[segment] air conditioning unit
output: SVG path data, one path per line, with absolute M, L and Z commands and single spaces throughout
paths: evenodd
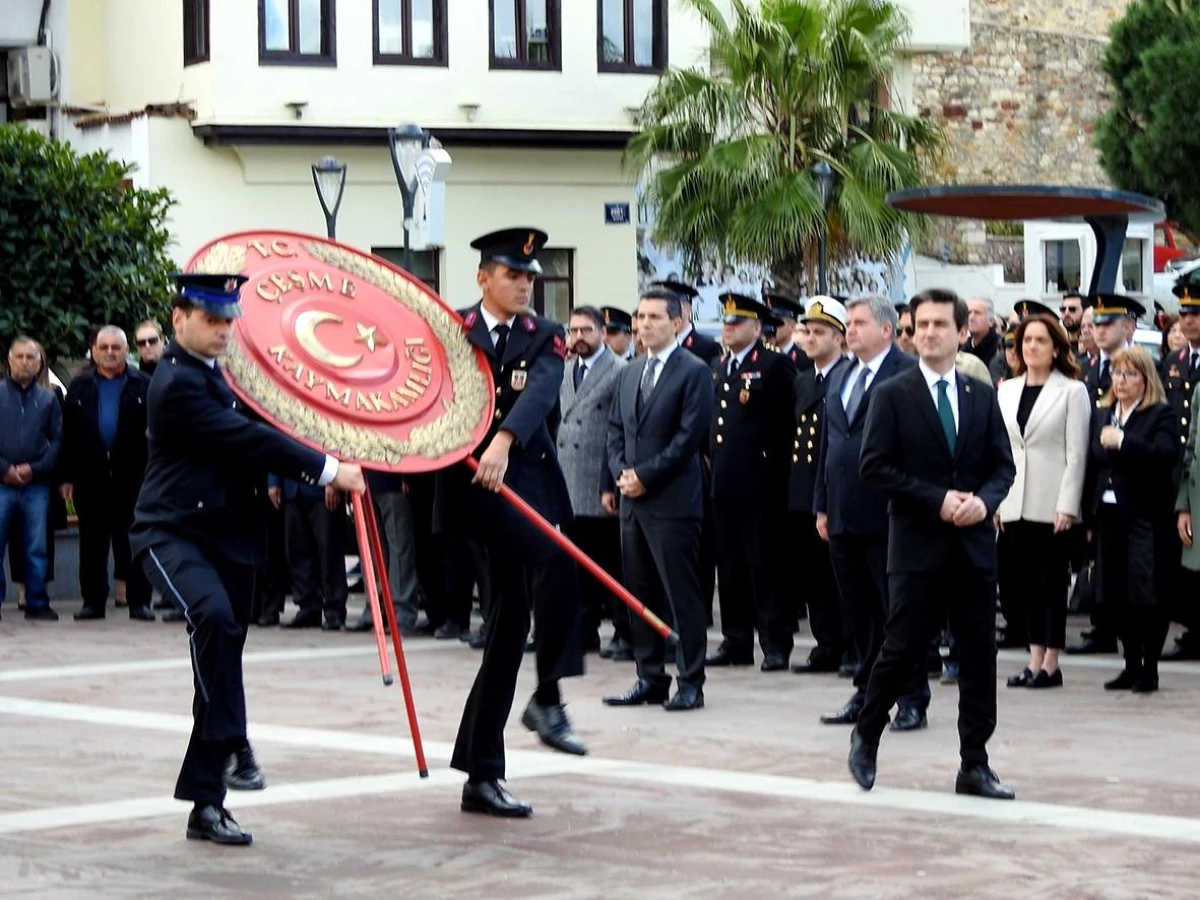
M 47 47 L 33 46 L 9 50 L 7 64 L 7 81 L 10 103 L 14 106 L 38 106 L 52 103 L 56 95 L 57 80 L 52 52 Z

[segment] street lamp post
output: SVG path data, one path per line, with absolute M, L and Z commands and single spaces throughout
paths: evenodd
M 810 172 L 815 183 L 822 205 L 822 217 L 819 238 L 818 281 L 818 292 L 823 295 L 828 295 L 827 272 L 827 241 L 828 219 L 827 214 L 829 205 L 832 198 L 835 174 L 830 165 L 824 160 L 820 160 L 811 167 Z
M 430 135 L 416 124 L 409 123 L 389 130 L 389 146 L 394 170 L 403 201 L 404 219 L 404 267 L 407 272 L 412 272 L 410 233 L 413 223 L 415 197 L 418 185 L 417 166 L 419 158 L 429 145 Z
M 326 220 L 327 236 L 331 239 L 336 238 L 336 220 L 344 192 L 347 170 L 347 165 L 331 156 L 325 156 L 316 164 L 312 166 L 313 179 L 320 204 Z

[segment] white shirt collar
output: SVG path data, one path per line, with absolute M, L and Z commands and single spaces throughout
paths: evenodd
M 785 355 L 789 353 L 796 346 L 793 340 L 783 347 L 779 348 L 779 352 Z
M 889 344 L 875 357 L 865 363 L 866 367 L 870 369 L 873 375 L 878 374 L 879 369 L 883 361 L 892 348 Z M 854 358 L 859 365 L 863 365 L 862 361 L 855 356 Z
M 186 348 L 183 348 L 189 355 L 203 363 L 211 369 L 215 369 L 216 365 L 216 359 L 207 357 Z
M 740 368 L 746 357 L 755 346 L 754 341 L 745 347 L 742 351 L 732 354 L 737 361 Z
M 608 348 L 602 343 L 598 351 L 588 358 L 579 357 L 580 362 L 582 367 L 588 369 L 592 368 L 595 363 L 601 358 Z
M 695 329 L 690 324 L 685 326 L 684 330 L 677 335 L 676 340 L 677 344 L 682 344 Z
M 840 355 L 835 357 L 824 367 L 817 370 L 822 377 L 827 377 L 831 370 L 837 365 L 841 358 Z
M 923 360 L 919 360 L 918 364 L 921 372 L 926 381 L 928 387 L 933 390 L 936 383 L 941 380 L 946 380 L 951 387 L 956 386 L 956 380 L 955 369 L 951 368 L 949 372 L 944 375 L 938 374 L 928 366 Z
M 648 353 L 647 358 L 657 358 L 661 364 L 665 365 L 666 362 L 676 349 L 678 349 L 678 342 L 670 343 L 662 350 L 657 353 Z
M 492 315 L 481 303 L 480 308 L 480 312 L 489 333 L 493 333 L 497 325 L 502 324 L 506 324 L 512 326 L 515 317 L 511 317 L 507 319 L 500 319 Z

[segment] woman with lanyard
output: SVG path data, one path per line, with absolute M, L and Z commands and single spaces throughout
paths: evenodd
M 1151 356 L 1142 348 L 1128 348 L 1112 355 L 1112 386 L 1094 412 L 1088 466 L 1088 527 L 1097 542 L 1098 577 L 1103 603 L 1113 611 L 1126 665 L 1120 676 L 1105 684 L 1105 689 L 1146 693 L 1158 690 L 1157 664 L 1168 626 L 1162 603 L 1160 586 L 1178 561 L 1170 540 L 1175 530 L 1173 473 L 1180 450 L 1178 429 Z

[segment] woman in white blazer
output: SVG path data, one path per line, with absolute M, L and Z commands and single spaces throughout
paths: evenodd
M 1005 573 L 1012 581 L 1016 594 L 1023 599 L 1030 650 L 1029 666 L 1006 682 L 1009 687 L 1044 688 L 1062 686 L 1063 680 L 1058 660 L 1065 641 L 1070 546 L 1067 533 L 1079 519 L 1088 453 L 1091 405 L 1087 388 L 1078 378 L 1080 372 L 1065 330 L 1055 317 L 1043 314 L 1023 319 L 1016 332 L 1017 368 L 1013 377 L 998 386 L 998 401 L 1011 443 L 1017 473 L 1012 488 L 997 512 L 999 523 L 1011 545 L 1012 570 Z

